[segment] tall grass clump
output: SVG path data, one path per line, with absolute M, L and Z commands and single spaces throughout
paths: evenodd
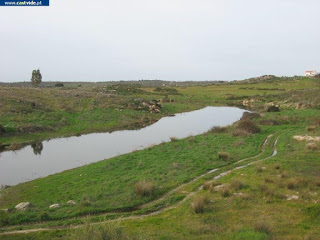
M 243 120 L 239 121 L 236 127 L 236 129 L 244 131 L 250 134 L 256 133 L 260 133 L 261 131 L 261 129 L 253 122 L 249 120 Z
M 83 207 L 87 207 L 91 205 L 92 204 L 91 199 L 90 197 L 86 196 L 84 196 L 80 202 L 80 205 Z
M 307 126 L 306 129 L 307 131 L 312 132 L 310 131 L 315 131 L 316 130 L 316 126 Z
M 152 194 L 154 190 L 154 184 L 152 182 L 144 180 L 137 182 L 134 187 L 135 191 L 138 196 L 148 196 L 152 195 Z
M 192 203 L 191 205 L 194 212 L 198 214 L 199 213 L 203 213 L 204 211 L 205 206 L 208 200 L 207 199 L 205 196 L 200 196 L 196 198 L 195 198 Z
M 175 137 L 170 137 L 171 142 L 173 142 L 177 141 L 177 138 Z
M 306 150 L 315 151 L 319 150 L 320 148 L 319 144 L 317 144 L 313 142 L 311 143 L 307 143 L 306 146 Z
M 242 122 L 244 120 L 250 120 L 254 119 L 259 118 L 261 117 L 259 113 L 255 112 L 244 112 L 241 118 Z
M 206 182 L 204 183 L 203 184 L 203 189 L 205 190 L 209 190 L 212 186 L 212 182 Z
M 220 191 L 221 196 L 224 197 L 229 197 L 231 194 L 230 187 L 228 186 L 224 186 Z
M 6 132 L 6 130 L 0 123 L 0 135 Z
M 220 160 L 229 161 L 230 159 L 230 154 L 226 152 L 218 152 L 218 159 Z
M 212 133 L 224 133 L 228 131 L 228 127 L 214 127 L 210 129 L 209 132 Z
M 233 180 L 231 183 L 231 187 L 235 190 L 240 190 L 245 187 L 244 186 L 244 185 L 241 181 L 237 180 Z
M 268 235 L 271 234 L 271 228 L 269 224 L 265 222 L 256 222 L 254 225 L 255 232 L 256 231 L 262 233 L 264 233 Z

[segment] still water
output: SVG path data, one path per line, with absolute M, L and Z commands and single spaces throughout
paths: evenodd
M 177 114 L 172 117 L 164 117 L 157 122 L 147 127 L 137 130 L 129 130 L 117 131 L 110 133 L 96 133 L 84 135 L 78 137 L 58 138 L 31 145 L 17 151 L 9 151 L 0 153 L 0 184 L 5 185 L 13 185 L 67 170 L 102 160 L 110 158 L 136 150 L 143 149 L 149 146 L 170 141 L 170 137 L 183 138 L 204 133 L 214 126 L 226 126 L 231 124 L 240 119 L 245 110 L 233 107 L 207 107 L 196 111 Z

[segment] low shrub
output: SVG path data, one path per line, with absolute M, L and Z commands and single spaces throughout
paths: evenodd
M 320 148 L 319 144 L 313 142 L 311 143 L 307 143 L 306 146 L 306 150 L 315 151 L 319 150 Z
M 279 123 L 277 121 L 269 119 L 267 119 L 259 121 L 259 124 L 262 125 L 266 125 L 269 126 L 267 125 L 272 126 L 279 125 Z
M 190 136 L 188 139 L 189 142 L 195 142 L 196 140 L 195 136 Z
M 64 84 L 62 83 L 57 83 L 53 86 L 58 87 L 64 87 Z
M 317 179 L 315 183 L 317 187 L 320 187 L 320 179 Z
M 245 201 L 251 200 L 252 198 L 252 196 L 246 193 L 244 193 L 238 196 L 240 196 L 240 200 L 241 199 Z
M 48 212 L 45 211 L 45 212 L 40 213 L 39 215 L 39 219 L 43 221 L 46 221 L 50 219 L 50 217 L 48 213 Z
M 170 137 L 171 142 L 177 141 L 177 138 L 175 137 Z
M 259 188 L 260 192 L 267 196 L 272 197 L 274 196 L 274 192 L 265 184 L 261 184 L 260 186 L 259 184 Z
M 224 133 L 228 131 L 228 127 L 214 127 L 210 129 L 209 132 L 214 133 Z
M 277 163 L 274 165 L 274 169 L 279 170 L 281 167 L 281 165 Z
M 198 214 L 199 213 L 203 213 L 204 211 L 205 206 L 208 200 L 207 199 L 205 196 L 198 196 L 200 197 L 196 197 L 193 201 L 191 205 L 194 212 Z
M 91 201 L 87 200 L 82 200 L 80 203 L 81 206 L 86 207 L 90 206 L 91 205 Z
M 308 185 L 308 181 L 306 179 L 300 178 L 293 178 L 295 179 L 290 179 L 287 183 L 287 188 L 291 190 L 296 189 L 300 187 L 304 187 Z
M 230 156 L 229 153 L 225 152 L 218 152 L 218 159 L 220 160 L 229 161 L 230 160 Z
M 91 198 L 87 196 L 84 196 L 80 202 L 80 205 L 84 207 L 87 207 L 91 205 L 92 203 L 91 202 Z
M 203 189 L 205 190 L 209 190 L 212 186 L 212 183 L 210 182 L 205 182 L 203 185 Z
M 266 110 L 268 112 L 279 112 L 280 110 L 281 109 L 277 106 L 271 105 L 273 106 L 268 106 Z
M 224 197 L 229 197 L 231 194 L 230 187 L 228 186 L 224 186 L 220 191 L 221 196 Z
M 320 126 L 320 117 L 316 117 L 314 121 L 314 125 L 316 126 Z
M 315 131 L 316 130 L 316 126 L 307 126 L 306 129 L 306 131 Z
M 8 148 L 9 150 L 13 150 L 13 151 L 21 149 L 23 146 L 23 145 L 19 143 L 15 143 L 15 142 L 11 144 L 10 145 Z
M 267 177 L 264 179 L 265 183 L 274 183 L 274 180 L 272 178 L 268 177 Z
M 283 170 L 280 174 L 280 177 L 283 178 L 287 178 L 288 177 L 288 173 L 284 171 Z
M 256 171 L 260 173 L 264 170 L 263 169 L 261 163 L 258 163 L 256 167 Z
M 243 139 L 240 139 L 238 140 L 231 145 L 235 147 L 243 145 L 245 142 Z
M 136 183 L 134 187 L 135 191 L 138 196 L 148 196 L 152 195 L 152 194 L 154 190 L 154 185 L 153 183 L 149 181 L 144 180 Z
M 6 130 L 0 123 L 0 135 L 6 132 Z
M 271 228 L 269 224 L 265 222 L 256 222 L 254 225 L 255 232 L 256 231 L 262 233 L 269 234 L 267 235 L 271 234 L 272 230 L 271 232 Z
M 177 168 L 181 165 L 180 164 L 175 162 L 173 164 L 172 162 L 172 166 L 175 168 Z
M 245 137 L 250 135 L 247 131 L 240 129 L 235 129 L 232 134 L 234 136 L 238 136 Z
M 244 112 L 241 118 L 241 121 L 246 120 L 250 120 L 258 118 L 262 117 L 261 116 L 259 113 L 255 112 Z
M 231 187 L 235 190 L 239 190 L 245 187 L 244 186 L 244 185 L 241 181 L 237 180 L 233 180 L 231 183 Z
M 248 133 L 260 133 L 261 131 L 261 129 L 253 122 L 249 120 L 242 120 L 238 122 L 236 129 L 239 129 L 244 131 Z

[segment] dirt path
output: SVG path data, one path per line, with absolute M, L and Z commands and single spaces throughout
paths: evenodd
M 177 203 L 171 206 L 163 208 L 163 209 L 146 214 L 142 215 L 124 217 L 120 217 L 116 219 L 108 220 L 93 223 L 89 223 L 93 225 L 119 221 L 126 220 L 138 219 L 142 219 L 149 216 L 153 216 L 177 207 L 192 197 L 204 187 L 200 186 L 196 191 L 188 193 L 184 198 L 184 199 Z M 159 198 L 155 200 L 145 204 L 138 207 L 138 209 L 142 209 L 150 206 L 165 199 L 171 195 L 177 192 L 188 185 L 197 181 L 202 178 L 215 172 L 222 168 L 216 168 L 211 170 L 206 173 L 199 176 L 187 183 L 185 183 L 170 191 L 166 194 Z M 34 232 L 49 231 L 69 229 L 71 228 L 74 229 L 84 226 L 86 224 L 80 224 L 80 225 L 64 227 L 40 228 L 21 230 L 17 230 L 6 232 L 0 233 L 0 237 L 2 235 L 25 234 Z M 273 147 L 274 149 L 273 153 L 269 156 L 262 159 L 258 159 L 254 161 L 244 165 L 235 167 L 231 169 L 221 173 L 213 178 L 215 180 L 227 175 L 234 171 L 241 169 L 256 163 L 258 161 L 266 160 L 273 157 L 277 154 L 277 147 L 278 137 L 274 143 Z M 236 165 L 247 160 L 257 158 L 262 155 L 265 151 L 268 142 L 273 135 L 273 134 L 267 137 L 264 142 L 261 148 L 260 153 L 254 156 L 243 159 L 233 163 L 230 165 Z M 6 228 L 8 231 L 11 228 Z M 104 213 L 100 215 L 105 215 Z

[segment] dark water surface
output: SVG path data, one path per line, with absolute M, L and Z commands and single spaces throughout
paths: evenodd
M 172 117 L 164 117 L 157 122 L 147 127 L 137 130 L 131 130 L 117 131 L 110 133 L 96 133 L 84 135 L 77 137 L 59 138 L 46 141 L 28 146 L 18 151 L 9 151 L 0 153 L 0 184 L 5 185 L 13 185 L 66 170 L 81 166 L 130 152 L 134 150 L 142 149 L 152 145 L 170 141 L 170 137 L 183 138 L 204 133 L 214 126 L 224 126 L 229 125 L 240 119 L 245 110 L 233 107 L 207 107 L 202 109 L 190 112 L 178 114 Z

